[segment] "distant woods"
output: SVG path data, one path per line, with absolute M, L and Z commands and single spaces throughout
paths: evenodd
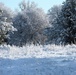
M 64 45 L 71 44 L 76 44 L 76 1 L 74 0 L 67 0 L 61 5 L 55 5 L 47 11 L 47 13 L 44 12 L 42 8 L 38 8 L 36 4 L 33 2 L 31 2 L 27 1 L 29 2 L 22 1 L 19 5 L 19 7 L 20 9 L 16 11 L 12 11 L 11 9 L 7 7 L 2 3 L 0 3 L 0 44 L 6 44 L 4 43 L 12 45 L 21 46 L 28 44 L 36 44 L 34 45 L 41 44 L 43 45 L 48 44 L 57 44 L 55 45 L 64 44 Z

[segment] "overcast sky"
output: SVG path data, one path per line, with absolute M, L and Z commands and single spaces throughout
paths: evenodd
M 30 1 L 34 1 L 38 6 L 39 7 L 43 8 L 45 12 L 48 12 L 46 11 L 54 5 L 58 5 L 64 3 L 62 2 L 66 0 L 29 0 Z M 0 2 L 2 2 L 7 6 L 14 10 L 14 9 L 18 8 L 18 4 L 23 0 L 0 0 Z M 28 0 L 24 0 L 27 1 L 28 1 Z

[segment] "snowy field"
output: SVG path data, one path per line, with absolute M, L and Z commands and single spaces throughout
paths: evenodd
M 44 46 L 41 45 L 39 46 L 30 45 L 32 46 L 27 45 L 24 47 L 18 47 L 12 46 L 12 47 L 8 45 L 9 46 L 5 45 L 4 46 L 0 46 L 0 75 L 76 75 L 76 45 L 71 45 L 73 46 L 68 45 L 64 47 L 65 46 L 46 45 Z

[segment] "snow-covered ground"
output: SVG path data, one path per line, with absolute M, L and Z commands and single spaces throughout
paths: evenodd
M 68 45 L 64 47 L 65 46 L 46 45 L 44 46 L 41 45 L 39 46 L 40 45 L 36 46 L 33 45 L 29 46 L 31 45 L 27 45 L 23 47 L 10 46 L 4 45 L 5 46 L 0 46 L 0 75 L 76 75 L 76 45 L 71 45 L 73 46 Z

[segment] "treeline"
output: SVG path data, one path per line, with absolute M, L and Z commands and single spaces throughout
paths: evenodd
M 9 8 L 8 8 L 2 3 L 0 3 L 0 44 L 4 44 L 4 43 L 12 45 L 21 46 L 28 44 L 32 44 L 32 43 L 36 45 L 39 44 L 43 44 L 41 45 L 48 44 L 58 44 L 56 45 L 62 44 L 66 45 L 67 44 L 75 44 L 76 42 L 76 1 L 74 0 L 67 0 L 61 5 L 56 5 L 54 6 L 50 9 L 49 9 L 47 13 L 44 12 L 42 8 L 38 8 L 36 4 L 33 2 L 29 2 L 29 1 L 27 2 L 23 1 L 19 4 L 19 8 L 21 9 L 14 11 L 13 11 Z

